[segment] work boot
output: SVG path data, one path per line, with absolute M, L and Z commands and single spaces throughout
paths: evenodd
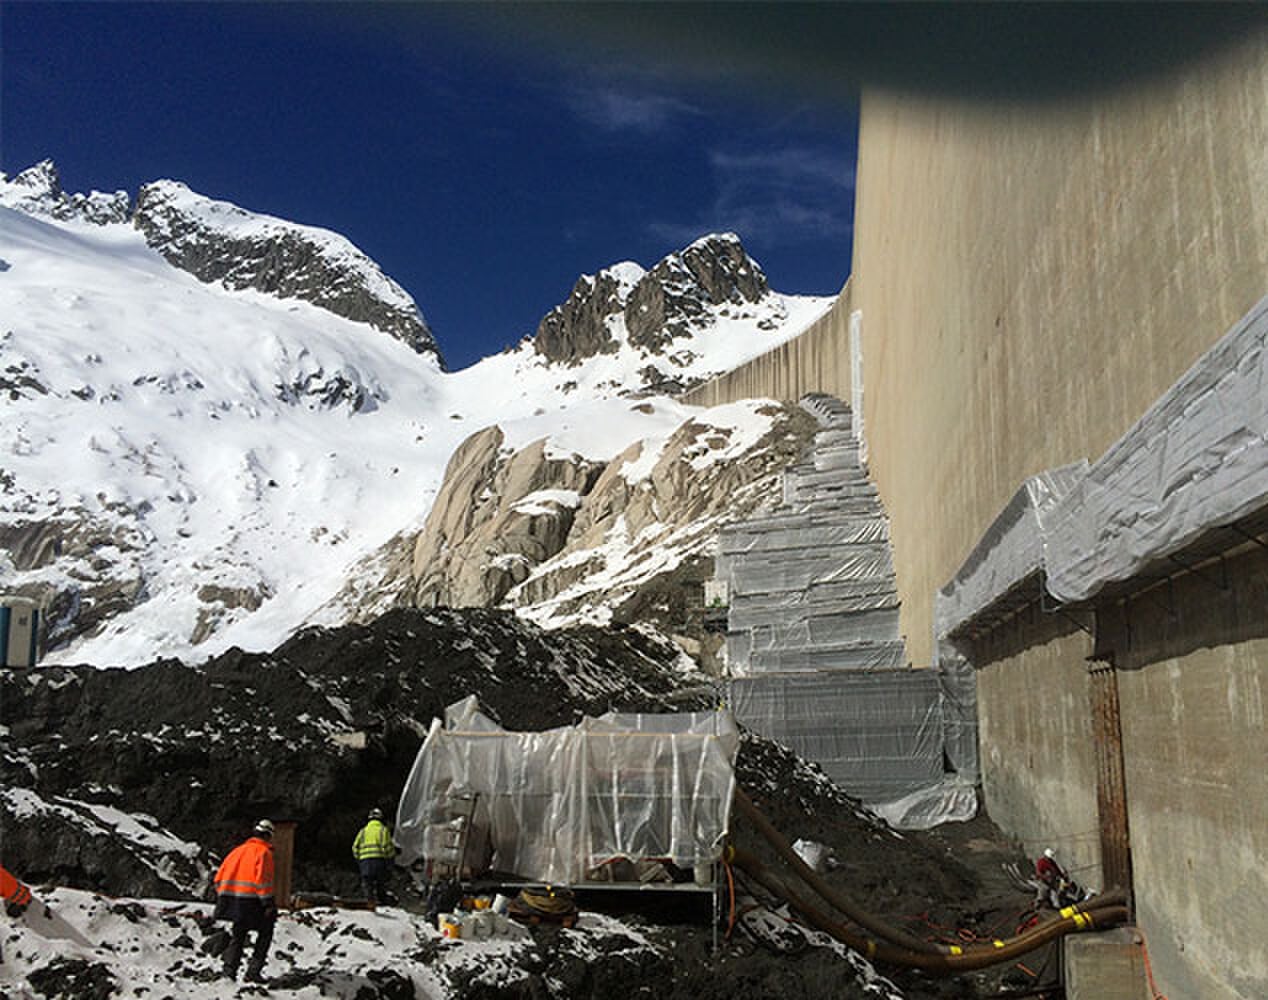
M 262 985 L 267 984 L 269 980 L 262 974 L 262 965 L 257 965 L 253 963 L 248 965 L 244 979 L 248 982 Z

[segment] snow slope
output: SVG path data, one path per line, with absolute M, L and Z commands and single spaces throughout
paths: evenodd
M 519 440 L 557 434 L 563 446 L 610 457 L 644 435 L 664 436 L 669 423 L 700 413 L 663 398 L 647 414 L 624 397 L 646 357 L 628 345 L 569 368 L 549 364 L 532 352 L 531 342 L 453 374 L 368 325 L 346 320 L 302 301 L 203 283 L 167 263 L 132 226 L 41 219 L 0 207 L 0 543 L 0 590 L 55 593 L 48 615 L 54 647 L 48 661 L 131 665 L 166 654 L 199 660 L 229 647 L 270 648 L 311 617 L 344 584 L 349 569 L 396 534 L 421 527 L 454 448 L 473 431 L 497 421 Z M 771 307 L 788 318 L 774 330 L 757 328 L 757 317 L 721 316 L 692 342 L 691 372 L 723 371 L 797 333 L 826 309 L 830 300 L 777 296 Z M 94 628 L 58 646 L 85 619 Z
M 391 906 L 372 911 L 319 907 L 283 913 L 279 918 L 265 974 L 271 979 L 268 990 L 222 978 L 219 961 L 200 948 L 211 928 L 211 904 L 111 898 L 67 888 L 44 892 L 25 917 L 8 921 L 0 931 L 5 962 L 0 963 L 0 987 L 14 997 L 51 996 L 179 997 L 183 1000 L 215 1000 L 230 996 L 283 995 L 297 1000 L 410 996 L 425 1000 L 462 996 L 540 996 L 559 998 L 571 996 L 568 973 L 579 965 L 608 964 L 612 989 L 647 991 L 639 970 L 651 970 L 650 978 L 672 976 L 676 941 L 646 926 L 594 912 L 582 912 L 574 929 L 562 930 L 547 948 L 514 923 L 489 937 L 472 940 L 444 938 L 424 917 Z M 838 955 L 837 969 L 851 996 L 898 1000 L 904 995 L 859 955 L 821 933 L 802 929 L 806 944 Z

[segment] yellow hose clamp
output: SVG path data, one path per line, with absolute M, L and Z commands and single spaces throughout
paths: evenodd
M 1001 949 L 1005 947 L 1005 942 L 999 939 L 995 939 L 992 943 L 996 949 Z
M 1077 906 L 1071 905 L 1060 910 L 1059 914 L 1061 918 L 1070 918 L 1080 911 Z
M 963 950 L 960 946 L 956 945 L 949 945 L 949 954 L 954 956 L 963 954 Z

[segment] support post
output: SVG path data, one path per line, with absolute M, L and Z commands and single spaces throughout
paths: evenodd
M 1133 908 L 1131 858 L 1127 800 L 1117 679 L 1117 673 L 1112 653 L 1106 653 L 1103 660 L 1094 661 L 1089 668 L 1090 694 L 1097 773 L 1097 796 L 1104 889 L 1119 888 L 1127 890 L 1129 911 Z
M 275 822 L 272 842 L 274 855 L 274 898 L 279 909 L 291 909 L 292 881 L 294 854 L 294 835 L 297 824 L 295 821 L 284 820 Z

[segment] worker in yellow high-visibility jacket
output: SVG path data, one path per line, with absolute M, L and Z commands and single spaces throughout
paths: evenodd
M 357 862 L 367 898 L 375 902 L 385 902 L 387 877 L 397 850 L 388 827 L 383 821 L 383 812 L 375 807 L 369 813 L 367 822 L 354 839 L 352 851 Z

